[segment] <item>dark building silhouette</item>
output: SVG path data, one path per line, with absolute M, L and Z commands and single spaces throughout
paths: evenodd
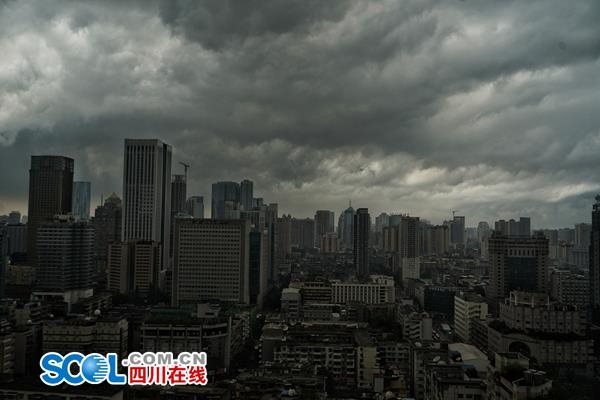
M 91 223 L 95 231 L 95 236 L 94 253 L 96 264 L 96 270 L 102 274 L 106 272 L 107 259 L 108 255 L 108 247 L 110 243 L 120 242 L 121 238 L 122 206 L 122 201 L 114 192 L 105 200 L 103 205 L 97 206 Z
M 354 224 L 353 233 L 354 237 L 353 254 L 354 263 L 357 275 L 361 277 L 366 277 L 370 274 L 369 259 L 369 247 L 370 225 L 370 216 L 368 212 L 368 208 L 358 208 L 354 216 Z
M 488 297 L 498 300 L 503 300 L 512 290 L 517 290 L 546 293 L 548 289 L 549 251 L 548 240 L 540 231 L 531 237 L 516 237 L 506 236 L 495 231 L 489 239 L 490 284 L 488 290 Z
M 71 213 L 72 209 L 74 162 L 72 158 L 60 156 L 32 156 L 31 161 L 29 185 L 28 226 L 28 258 L 32 265 L 36 265 L 38 259 L 36 246 L 37 240 L 37 229 L 41 224 L 52 221 L 55 215 L 63 215 Z
M 322 237 L 326 234 L 329 233 L 335 232 L 335 219 L 333 211 L 325 210 L 317 210 L 314 217 L 315 232 L 314 239 L 314 247 L 320 247 Z
M 219 182 L 212 184 L 211 219 L 227 219 L 228 217 L 227 207 L 239 207 L 240 199 L 240 185 L 236 182 Z
M 253 182 L 249 180 L 243 180 L 240 184 L 240 204 L 243 211 L 249 211 L 253 209 Z
M 600 322 L 600 195 L 597 195 L 595 199 L 596 200 L 592 210 L 592 220 L 589 253 L 590 304 L 592 309 L 593 320 L 595 324 Z
M 38 228 L 37 243 L 37 253 L 38 259 L 36 273 L 36 286 L 37 290 L 63 292 L 87 290 L 92 288 L 93 283 L 94 257 L 94 229 L 87 221 L 78 221 L 69 216 L 57 216 L 54 221 L 41 224 Z
M 173 215 L 180 213 L 187 213 L 186 205 L 187 191 L 186 179 L 184 175 L 172 175 L 171 184 L 171 211 Z

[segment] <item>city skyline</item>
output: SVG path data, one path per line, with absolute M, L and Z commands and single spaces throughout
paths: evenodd
M 28 156 L 49 153 L 77 159 L 76 179 L 93 182 L 92 208 L 120 186 L 122 140 L 126 138 L 158 138 L 174 146 L 174 160 L 190 164 L 187 193 L 208 198 L 213 181 L 252 179 L 260 196 L 281 204 L 281 211 L 306 218 L 322 207 L 340 213 L 350 198 L 357 207 L 367 206 L 374 213 L 397 210 L 441 222 L 454 208 L 467 216 L 467 225 L 520 215 L 531 216 L 534 227 L 557 227 L 587 221 L 587 205 L 600 188 L 596 174 L 600 146 L 598 105 L 598 46 L 600 5 L 589 0 L 570 7 L 559 1 L 533 1 L 506 7 L 493 3 L 473 4 L 459 1 L 442 4 L 426 1 L 403 4 L 395 2 L 294 2 L 289 6 L 275 2 L 238 8 L 228 7 L 226 2 L 199 4 L 180 2 L 124 2 L 115 7 L 98 3 L 26 2 L 2 3 L 0 52 L 7 67 L 1 76 L 3 112 L 0 116 L 0 169 L 11 171 L 0 179 L 0 213 L 26 209 Z M 183 173 L 183 168 L 174 163 L 173 173 Z M 135 29 L 144 25 L 144 35 Z
M 483 222 L 493 223 L 497 221 L 515 219 L 517 220 L 522 217 L 529 218 L 531 214 L 503 212 L 500 216 L 495 217 L 489 216 L 478 219 L 474 218 L 467 210 L 448 210 L 448 215 L 444 216 L 442 214 L 444 210 L 431 209 L 429 214 L 418 214 L 398 208 L 392 209 L 377 209 L 371 212 L 373 219 L 380 214 L 398 215 L 406 215 L 414 217 L 419 217 L 424 220 L 435 225 L 453 220 L 453 212 L 463 214 L 466 221 L 465 228 L 476 228 L 478 223 Z M 538 229 L 548 229 L 571 228 L 577 224 L 586 223 L 590 223 L 589 217 L 585 217 L 580 221 L 575 221 L 571 224 L 564 225 L 556 222 L 556 219 L 550 220 L 549 224 L 543 225 L 534 220 L 531 226 L 533 230 Z M 283 215 L 291 215 L 296 218 L 314 218 L 314 212 L 319 210 L 312 210 L 308 209 L 307 215 L 300 215 L 287 211 L 286 204 L 279 203 L 274 199 L 277 199 L 277 194 L 273 194 L 272 202 L 270 197 L 268 202 L 278 204 Z M 117 194 L 118 197 L 122 198 L 122 191 L 114 190 L 109 193 L 94 194 L 90 203 L 90 209 L 93 209 L 103 204 L 104 199 L 108 198 L 111 194 Z M 23 209 L 15 208 L 7 208 L 3 211 L 0 207 L 0 215 L 4 214 L 7 215 L 13 212 L 18 212 L 27 217 L 27 205 L 26 202 Z M 199 197 L 206 197 L 210 199 L 212 191 L 211 186 L 219 182 L 230 182 L 228 181 L 219 180 L 211 183 L 206 191 L 209 195 L 200 194 Z M 348 205 L 330 209 L 334 213 L 338 212 L 342 215 Z M 66 156 L 55 154 L 41 154 L 34 156 L 53 157 L 64 157 Z M 187 200 L 193 197 L 198 197 L 197 192 L 188 190 Z M 250 177 L 244 177 L 243 182 L 248 181 L 253 184 L 256 182 Z M 583 200 L 591 201 L 595 196 L 594 192 L 589 194 L 589 199 L 585 198 Z M 137 140 L 157 140 L 165 143 L 161 139 L 147 138 L 140 138 Z M 260 186 L 256 197 L 263 198 Z M 184 176 L 173 172 L 172 178 Z M 431 215 L 442 215 L 439 219 L 432 218 Z M 364 202 L 364 207 L 369 208 L 369 202 Z M 172 167 L 177 168 L 175 160 Z M 339 221 L 335 221 L 335 226 L 338 226 Z M 211 218 L 210 214 L 204 217 Z M 75 176 L 77 176 L 76 167 L 75 168 Z M 122 188 L 122 182 L 118 186 Z M 208 207 L 211 203 L 205 203 Z M 353 199 L 349 199 L 350 203 Z M 124 139 L 124 141 L 131 139 Z

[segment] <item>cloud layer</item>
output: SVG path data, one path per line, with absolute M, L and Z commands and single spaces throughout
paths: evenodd
M 46 153 L 63 154 L 76 158 L 76 177 L 92 181 L 95 198 L 121 189 L 122 149 L 124 137 L 159 137 L 174 146 L 174 160 L 192 163 L 188 193 L 209 196 L 211 181 L 253 179 L 257 194 L 280 204 L 281 211 L 308 217 L 318 208 L 343 209 L 350 198 L 356 206 L 368 206 L 373 213 L 402 211 L 439 222 L 454 209 L 466 214 L 468 226 L 483 220 L 531 215 L 534 226 L 560 226 L 588 220 L 593 194 L 600 190 L 598 171 L 600 164 L 600 3 L 593 0 L 568 3 L 559 0 L 518 2 L 474 1 L 270 1 L 61 2 L 0 1 L 0 169 L 0 212 L 26 208 L 29 155 Z

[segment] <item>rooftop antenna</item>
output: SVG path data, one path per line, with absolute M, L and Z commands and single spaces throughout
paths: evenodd
M 187 182 L 187 173 L 190 166 L 190 165 L 180 161 L 179 162 L 184 168 L 185 181 Z
M 459 211 L 457 210 L 452 210 L 452 212 L 453 220 L 455 217 L 455 213 Z

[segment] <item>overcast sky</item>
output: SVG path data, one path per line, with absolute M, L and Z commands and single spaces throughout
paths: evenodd
M 256 195 L 280 204 L 280 211 L 301 217 L 314 215 L 316 209 L 333 209 L 337 217 L 350 198 L 354 207 L 369 207 L 373 216 L 382 211 L 405 212 L 439 223 L 454 210 L 467 216 L 467 225 L 530 214 L 533 227 L 554 227 L 589 221 L 594 196 L 600 189 L 600 2 L 596 0 L 484 1 L 465 0 L 361 1 L 101 1 L 0 1 L 0 214 L 16 209 L 26 213 L 29 159 L 31 154 L 62 154 L 75 158 L 76 179 L 91 181 L 95 206 L 101 195 L 122 191 L 123 140 L 127 137 L 161 138 L 174 147 L 173 172 L 182 173 L 178 160 L 191 164 L 187 194 L 210 196 L 211 181 L 253 179 Z

